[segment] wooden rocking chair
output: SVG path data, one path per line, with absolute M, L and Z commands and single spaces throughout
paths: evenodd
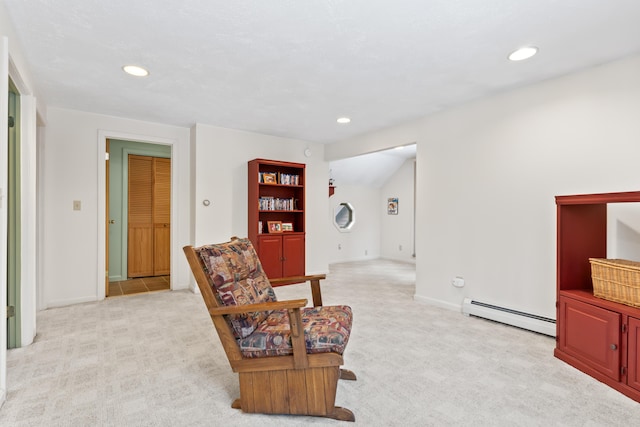
M 311 282 L 314 307 L 306 307 L 307 299 L 277 301 L 250 240 L 234 238 L 229 242 L 199 247 L 185 246 L 184 251 L 214 325 L 233 371 L 239 374 L 240 396 L 231 406 L 249 413 L 292 414 L 318 416 L 354 422 L 354 414 L 348 409 L 334 406 L 338 379 L 356 380 L 354 372 L 339 368 L 343 363 L 342 353 L 346 346 L 351 328 L 351 309 L 347 306 L 322 306 L 320 281 L 325 275 L 305 276 L 270 281 L 275 285 L 284 283 Z

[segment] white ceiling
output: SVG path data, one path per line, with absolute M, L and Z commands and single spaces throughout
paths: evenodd
M 182 0 L 0 0 L 5 3 L 41 98 L 48 105 L 188 127 L 195 122 L 317 142 L 330 143 L 420 117 L 463 102 L 571 72 L 640 52 L 640 0 Z M 531 44 L 540 47 L 540 54 L 528 61 L 513 63 L 505 59 L 512 49 Z M 147 67 L 152 75 L 141 79 L 123 74 L 121 66 L 132 63 Z M 345 115 L 352 118 L 350 125 L 337 125 L 336 118 Z

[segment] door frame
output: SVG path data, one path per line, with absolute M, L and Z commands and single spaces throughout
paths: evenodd
M 97 143 L 98 147 L 97 160 L 98 184 L 97 193 L 98 197 L 97 216 L 98 232 L 97 257 L 97 273 L 96 290 L 97 300 L 104 300 L 106 295 L 105 289 L 106 259 L 107 255 L 106 250 L 106 207 L 107 199 L 106 188 L 106 140 L 111 139 L 165 145 L 171 146 L 171 157 L 172 161 L 171 178 L 171 218 L 178 218 L 176 198 L 178 185 L 178 176 L 180 176 L 177 145 L 177 139 L 126 133 L 117 131 L 99 130 Z M 178 254 L 175 249 L 175 243 L 179 241 L 178 236 L 178 227 L 171 225 L 171 246 L 170 251 L 172 272 L 178 272 Z M 170 288 L 174 289 L 175 274 L 170 275 Z
M 124 185 L 122 192 L 122 207 L 121 218 L 122 222 L 121 237 L 121 263 L 124 276 L 123 280 L 126 280 L 128 264 L 128 246 L 127 242 L 128 232 L 128 188 Z M 169 157 L 165 157 L 157 153 L 149 155 L 150 151 L 142 149 L 123 149 L 123 157 L 133 155 L 145 156 L 170 159 L 173 167 L 172 153 Z M 123 185 L 128 182 L 128 167 L 122 169 L 122 177 L 121 177 Z M 172 182 L 171 197 L 171 215 L 173 215 L 173 184 Z M 145 142 L 149 144 L 156 144 L 151 142 Z
M 6 190 L 8 181 L 6 172 L 0 175 L 0 209 L 0 342 L 6 343 L 7 337 L 6 305 L 7 300 L 7 202 Z M 8 44 L 8 38 L 0 35 L 0 129 L 4 129 L 0 134 L 0 170 L 6 171 L 8 162 L 8 133 L 4 131 L 8 125 L 8 79 L 9 75 Z M 0 407 L 6 398 L 6 371 L 7 365 L 6 361 L 7 353 L 6 344 L 0 345 Z
M 8 138 L 8 160 L 7 170 L 9 174 L 6 193 L 7 197 L 6 207 L 8 216 L 7 245 L 8 250 L 7 281 L 7 306 L 14 306 L 14 315 L 7 319 L 7 337 L 6 344 L 9 349 L 21 347 L 21 294 L 22 252 L 21 248 L 22 228 L 22 221 L 21 214 L 22 206 L 21 199 L 23 195 L 21 181 L 22 177 L 21 126 L 20 93 L 11 79 L 9 79 L 9 109 L 8 114 L 14 118 L 15 122 L 8 132 L 14 136 Z
M 0 127 L 6 131 L 8 124 L 8 83 L 10 78 L 20 94 L 20 110 L 21 120 L 20 124 L 21 142 L 21 204 L 22 218 L 20 234 L 22 243 L 21 252 L 22 263 L 21 268 L 22 285 L 21 290 L 21 345 L 25 346 L 32 343 L 36 333 L 36 318 L 37 290 L 41 291 L 37 267 L 41 261 L 38 255 L 40 249 L 37 244 L 38 219 L 42 213 L 37 211 L 37 200 L 39 196 L 37 189 L 37 162 L 38 138 L 37 125 L 44 125 L 44 119 L 38 116 L 36 100 L 33 94 L 10 55 L 9 40 L 6 36 L 0 34 Z M 7 217 L 6 200 L 7 178 L 6 174 L 0 174 L 0 240 L 0 342 L 6 343 L 7 337 L 6 319 L 7 273 Z M 6 368 L 7 345 L 2 344 L 0 348 L 0 407 L 6 398 Z M 0 133 L 0 169 L 6 170 L 7 160 L 7 132 Z

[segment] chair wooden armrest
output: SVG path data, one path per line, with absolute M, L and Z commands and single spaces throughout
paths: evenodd
M 326 274 L 316 274 L 318 275 L 294 276 L 280 278 L 270 279 L 269 280 L 272 286 L 276 286 L 296 283 L 300 283 L 313 280 L 321 280 L 326 279 Z
M 219 316 L 233 314 L 240 314 L 253 312 L 288 309 L 294 364 L 294 369 L 303 369 L 309 366 L 304 335 L 301 313 L 300 309 L 308 303 L 307 299 L 298 299 L 296 300 L 291 300 L 262 303 L 233 306 L 229 306 L 210 308 L 209 313 L 213 316 Z
M 313 303 L 313 307 L 318 307 L 323 305 L 320 285 L 320 280 L 326 279 L 326 274 L 317 274 L 319 275 L 298 276 L 281 278 L 273 279 L 269 279 L 272 286 L 280 286 L 292 284 L 305 282 L 309 281 L 311 286 Z
M 215 307 L 209 309 L 209 313 L 214 316 L 217 315 L 242 314 L 246 313 L 266 311 L 286 309 L 292 309 L 305 307 L 308 301 L 307 299 L 298 299 L 296 300 L 290 300 L 262 303 L 242 305 Z

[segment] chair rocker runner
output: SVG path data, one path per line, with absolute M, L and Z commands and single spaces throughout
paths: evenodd
M 231 407 L 251 413 L 310 415 L 349 421 L 355 421 L 354 414 L 348 409 L 334 406 L 338 379 L 356 380 L 355 373 L 339 368 L 343 363 L 342 355 L 349 338 L 352 320 L 351 308 L 344 305 L 323 307 L 319 283 L 324 275 L 277 279 L 269 282 L 249 239 L 232 238 L 230 242 L 199 247 L 185 246 L 184 251 L 214 325 L 233 371 L 239 374 L 240 396 Z M 293 283 L 311 281 L 314 307 L 306 307 L 307 299 L 278 301 L 270 284 Z

